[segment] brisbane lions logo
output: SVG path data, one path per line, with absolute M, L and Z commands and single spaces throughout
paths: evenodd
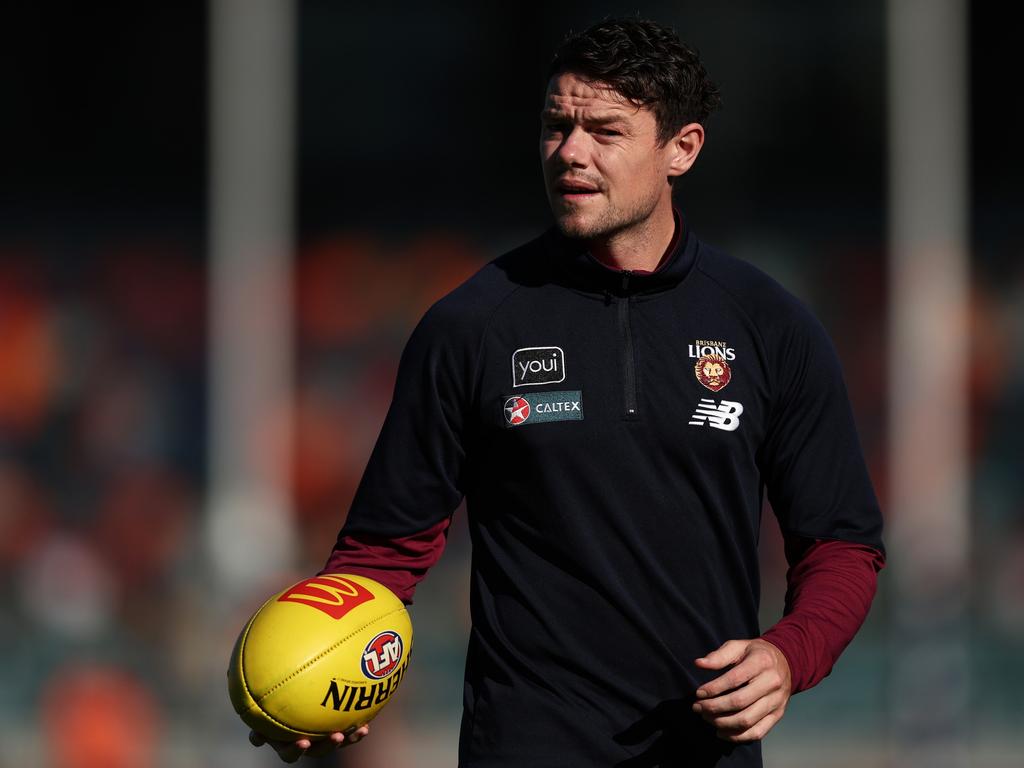
M 731 379 L 731 371 L 730 367 L 724 358 L 717 354 L 708 354 L 700 357 L 694 367 L 696 377 L 699 382 L 708 389 L 714 392 L 718 392 L 726 386 Z

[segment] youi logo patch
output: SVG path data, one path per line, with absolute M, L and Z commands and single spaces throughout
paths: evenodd
M 565 362 L 563 349 L 556 346 L 542 346 L 516 349 L 512 356 L 512 367 L 513 387 L 538 385 L 562 382 L 565 378 Z

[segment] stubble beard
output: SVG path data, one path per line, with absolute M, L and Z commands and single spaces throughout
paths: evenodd
M 650 218 L 657 206 L 659 195 L 653 191 L 648 196 L 634 200 L 630 208 L 622 208 L 607 201 L 602 210 L 589 215 L 575 216 L 571 210 L 555 215 L 556 224 L 562 234 L 571 239 L 589 240 L 611 237 L 633 228 Z

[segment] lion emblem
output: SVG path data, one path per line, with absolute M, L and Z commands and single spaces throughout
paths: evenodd
M 718 392 L 726 386 L 731 379 L 731 369 L 724 358 L 716 354 L 710 354 L 699 357 L 694 367 L 696 377 L 699 382 L 708 389 L 714 392 Z

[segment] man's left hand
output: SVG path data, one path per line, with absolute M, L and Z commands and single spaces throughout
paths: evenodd
M 700 686 L 692 709 L 717 728 L 717 737 L 734 742 L 748 742 L 762 739 L 782 717 L 791 694 L 791 673 L 787 659 L 777 647 L 762 639 L 728 640 L 705 657 L 696 659 L 697 666 L 706 669 L 721 669 L 734 665 L 724 674 Z

